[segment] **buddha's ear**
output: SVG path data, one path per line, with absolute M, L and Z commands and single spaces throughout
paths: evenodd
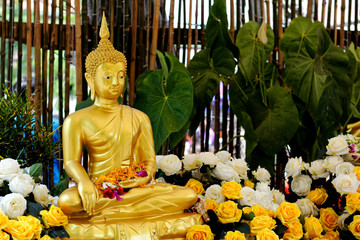
M 91 94 L 91 100 L 94 100 L 95 96 L 94 80 L 94 78 L 90 75 L 92 74 L 86 73 L 85 74 L 85 78 L 90 88 Z

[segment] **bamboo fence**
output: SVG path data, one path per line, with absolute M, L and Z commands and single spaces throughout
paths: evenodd
M 154 70 L 158 67 L 155 50 L 168 51 L 178 57 L 180 61 L 187 65 L 195 52 L 205 47 L 205 28 L 210 6 L 215 1 L 195 0 L 112 0 L 86 0 L 81 1 L 67 0 L 35 0 L 1 0 L 0 49 L 0 96 L 2 96 L 4 86 L 12 88 L 16 82 L 17 86 L 14 91 L 20 92 L 25 85 L 29 97 L 34 94 L 36 101 L 41 102 L 38 119 L 50 126 L 56 117 L 62 125 L 65 117 L 72 112 L 70 99 L 74 96 L 76 103 L 88 99 L 88 90 L 84 75 L 84 61 L 88 53 L 97 46 L 99 39 L 99 31 L 101 11 L 106 13 L 114 47 L 124 53 L 129 61 L 129 86 L 126 93 L 125 104 L 133 105 L 136 91 L 135 84 L 137 77 L 146 70 Z M 292 19 L 298 16 L 305 16 L 313 20 L 318 20 L 324 23 L 333 41 L 343 48 L 353 43 L 359 48 L 359 0 L 313 0 L 304 1 L 298 0 L 228 0 L 229 30 L 231 37 L 235 41 L 237 32 L 244 23 L 251 20 L 256 21 L 260 24 L 264 21 L 272 26 L 275 36 L 275 47 L 270 60 L 282 67 L 282 56 L 279 46 L 279 40 Z M 234 136 L 240 135 L 242 129 L 230 108 L 227 85 L 220 85 L 212 105 L 206 107 L 204 120 L 200 123 L 199 133 L 192 137 L 192 152 L 207 151 L 217 151 L 223 147 L 239 158 L 243 150 L 242 141 L 238 138 L 232 142 Z M 183 154 L 183 145 L 173 151 L 179 155 Z M 26 64 L 22 64 L 22 59 L 26 59 Z M 13 67 L 17 61 L 17 69 Z M 63 158 L 60 152 L 59 158 Z

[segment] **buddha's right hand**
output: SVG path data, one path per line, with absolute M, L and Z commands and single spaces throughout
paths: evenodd
M 78 190 L 81 198 L 84 211 L 85 211 L 90 215 L 93 213 L 94 209 L 99 197 L 97 190 L 94 184 L 89 180 L 82 180 L 84 181 L 80 181 L 78 185 Z

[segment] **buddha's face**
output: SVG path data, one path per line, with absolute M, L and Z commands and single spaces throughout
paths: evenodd
M 122 93 L 124 89 L 125 83 L 125 68 L 124 63 L 120 62 L 115 64 L 111 63 L 104 63 L 99 66 L 96 71 L 94 79 L 94 89 L 97 96 L 102 98 L 111 99 L 117 99 Z

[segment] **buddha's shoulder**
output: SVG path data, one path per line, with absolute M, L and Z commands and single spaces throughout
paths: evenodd
M 135 108 L 129 107 L 131 106 L 122 105 L 123 110 L 123 114 L 128 115 L 130 115 L 134 118 L 139 120 L 140 121 L 149 121 L 149 119 L 147 115 L 143 112 Z
M 91 106 L 86 108 L 85 108 L 72 113 L 68 116 L 66 118 L 64 121 L 64 124 L 70 124 L 74 123 L 78 124 L 86 120 L 86 119 L 90 119 L 96 116 L 97 115 L 93 112 L 95 111 L 93 107 Z

